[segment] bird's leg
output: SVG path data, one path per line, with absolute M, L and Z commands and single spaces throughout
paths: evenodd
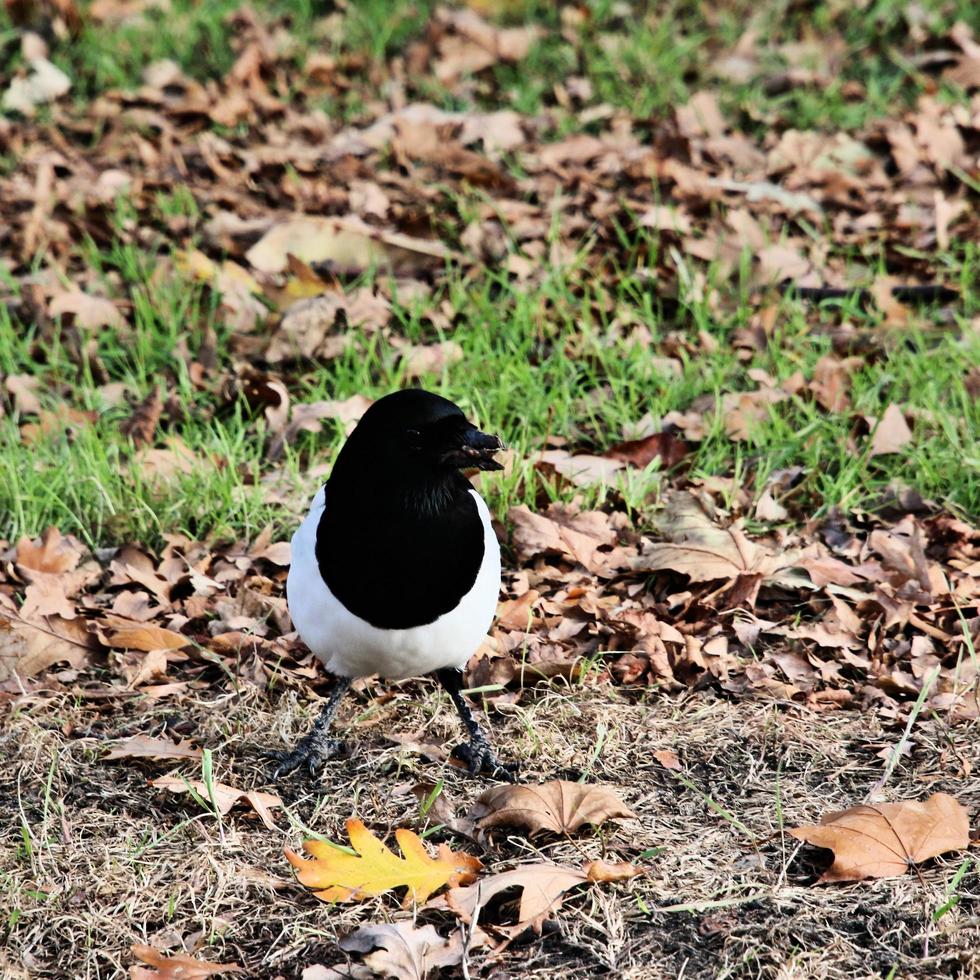
M 499 763 L 490 744 L 474 718 L 470 708 L 462 694 L 462 671 L 452 668 L 444 668 L 435 672 L 438 680 L 449 694 L 469 735 L 469 741 L 454 748 L 452 755 L 467 764 L 470 775 L 485 773 L 508 782 L 516 781 L 517 764 Z
M 304 764 L 312 776 L 323 762 L 340 752 L 344 744 L 340 740 L 329 737 L 328 730 L 331 722 L 344 696 L 350 688 L 353 678 L 339 677 L 335 686 L 308 734 L 300 740 L 292 750 L 269 753 L 269 757 L 279 763 L 269 777 L 273 783 Z

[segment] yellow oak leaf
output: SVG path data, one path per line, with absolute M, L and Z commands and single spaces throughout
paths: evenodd
M 324 841 L 307 839 L 302 846 L 313 858 L 309 861 L 287 848 L 284 854 L 297 871 L 298 881 L 315 891 L 316 897 L 329 902 L 353 901 L 403 887 L 408 888 L 402 905 L 407 908 L 413 901 L 421 903 L 442 887 L 464 885 L 473 881 L 483 866 L 479 859 L 464 852 L 453 852 L 446 844 L 440 844 L 436 858 L 431 857 L 419 837 L 408 829 L 396 829 L 396 838 L 403 856 L 399 857 L 368 830 L 360 820 L 353 818 L 347 821 L 346 826 L 354 854 Z

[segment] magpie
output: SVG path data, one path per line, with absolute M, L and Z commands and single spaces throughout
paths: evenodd
M 513 782 L 516 766 L 500 763 L 462 696 L 462 669 L 489 630 L 496 608 L 500 584 L 500 550 L 486 503 L 463 475 L 461 469 L 501 470 L 493 455 L 504 447 L 499 438 L 479 431 L 452 401 L 414 387 L 394 392 L 372 404 L 341 448 L 327 482 L 314 497 L 311 510 L 294 535 L 286 590 L 290 615 L 300 637 L 338 680 L 309 733 L 290 751 L 269 753 L 278 764 L 271 776 L 274 781 L 304 765 L 312 774 L 344 745 L 329 735 L 329 727 L 342 699 L 355 678 L 376 675 L 396 680 L 433 672 L 452 699 L 470 739 L 452 751 L 472 775 L 485 774 Z

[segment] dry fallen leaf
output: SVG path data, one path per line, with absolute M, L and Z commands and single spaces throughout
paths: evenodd
M 0 602 L 0 683 L 8 681 L 15 676 L 22 679 L 36 676 L 55 664 L 64 662 L 77 669 L 87 664 L 93 641 L 82 619 L 66 619 L 58 615 L 42 616 L 29 620 L 6 610 L 6 605 Z
M 67 75 L 44 57 L 37 57 L 30 61 L 31 74 L 25 77 L 16 77 L 11 80 L 8 88 L 4 93 L 2 102 L 5 109 L 17 111 L 27 116 L 33 116 L 36 106 L 52 101 L 67 93 L 71 87 L 71 81 Z
M 371 401 L 362 395 L 354 395 L 347 399 L 337 401 L 333 400 L 299 404 L 294 405 L 288 425 L 272 439 L 266 452 L 266 458 L 272 462 L 280 458 L 286 445 L 293 443 L 301 431 L 316 432 L 321 430 L 323 421 L 327 419 L 335 419 L 341 422 L 349 432 L 371 404 Z
M 597 456 L 589 454 L 571 454 L 564 450 L 554 449 L 539 453 L 537 458 L 539 462 L 552 467 L 560 474 L 577 486 L 588 487 L 615 483 L 617 474 L 625 465 L 622 461 L 604 456 Z
M 606 456 L 623 462 L 633 467 L 644 468 L 656 458 L 660 457 L 662 468 L 669 469 L 678 464 L 690 451 L 690 446 L 680 437 L 669 431 L 662 431 L 643 438 L 620 443 L 607 450 Z
M 868 456 L 872 457 L 900 452 L 912 441 L 913 435 L 900 408 L 894 404 L 889 404 L 880 420 L 867 419 L 872 428 L 871 444 Z
M 130 437 L 136 447 L 146 446 L 152 443 L 163 409 L 163 402 L 159 387 L 154 387 L 142 402 L 135 406 L 128 418 L 122 421 L 120 425 L 120 430 L 123 435 Z
M 585 865 L 584 869 L 587 879 L 594 883 L 602 883 L 627 880 L 645 873 L 645 869 L 628 862 L 609 863 L 603 860 L 595 860 Z
M 591 862 L 582 869 L 545 862 L 522 866 L 484 878 L 465 887 L 455 887 L 430 902 L 428 907 L 448 909 L 460 917 L 467 925 L 479 918 L 479 913 L 495 896 L 511 889 L 521 889 L 516 924 L 507 926 L 494 925 L 492 930 L 512 940 L 529 928 L 540 934 L 546 917 L 559 908 L 567 891 L 578 885 L 627 879 L 643 873 L 642 869 L 629 864 L 611 865 L 604 862 Z
M 515 784 L 495 786 L 482 793 L 468 815 L 481 829 L 500 826 L 517 826 L 525 828 L 532 834 L 544 831 L 560 834 L 571 833 L 586 825 L 598 826 L 607 820 L 628 818 L 636 816 L 622 801 L 612 788 L 561 780 L 556 780 L 536 786 Z
M 689 215 L 683 210 L 663 205 L 656 205 L 646 211 L 636 220 L 639 227 L 648 228 L 660 231 L 672 231 L 680 235 L 690 234 L 693 226 Z
M 401 363 L 407 378 L 416 379 L 425 374 L 439 374 L 464 358 L 463 348 L 455 341 L 448 340 L 428 345 L 410 345 L 403 348 L 400 352 Z
M 23 537 L 18 541 L 16 551 L 16 562 L 20 567 L 35 571 L 57 575 L 74 569 L 77 565 L 82 553 L 54 527 L 49 527 L 43 534 L 38 544 L 29 538 Z
M 654 758 L 665 768 L 671 770 L 679 770 L 683 768 L 678 755 L 674 750 L 659 750 L 652 753 Z
M 202 462 L 179 436 L 167 436 L 164 448 L 146 446 L 135 453 L 134 464 L 138 469 L 141 479 L 159 489 L 182 475 L 193 474 Z
M 192 746 L 187 739 L 175 743 L 167 739 L 137 734 L 116 743 L 105 757 L 105 761 L 124 758 L 177 758 L 200 759 L 203 754 L 201 749 Z
M 254 268 L 267 273 L 278 273 L 286 270 L 290 253 L 307 264 L 323 263 L 339 273 L 356 274 L 378 266 L 391 269 L 399 275 L 409 275 L 425 269 L 439 268 L 453 253 L 439 240 L 417 238 L 372 227 L 356 217 L 336 218 L 300 216 L 272 226 L 248 252 L 246 256 Z
M 542 553 L 557 553 L 588 568 L 603 563 L 598 547 L 616 544 L 616 532 L 610 527 L 608 515 L 600 512 L 576 512 L 571 509 L 552 505 L 546 514 L 533 513 L 524 504 L 510 509 L 508 516 L 514 527 L 513 538 L 519 560 L 524 561 Z
M 21 414 L 39 414 L 41 410 L 41 404 L 37 393 L 40 386 L 40 378 L 30 375 L 9 374 L 5 379 L 4 386 L 11 396 L 17 411 Z
M 580 869 L 543 862 L 523 866 L 482 879 L 478 883 L 463 887 L 452 888 L 433 903 L 452 911 L 468 924 L 478 917 L 480 909 L 497 895 L 510 889 L 522 889 L 516 925 L 494 928 L 512 939 L 530 928 L 539 934 L 548 915 L 560 907 L 565 892 L 574 887 L 588 882 L 587 873 Z
M 798 564 L 804 554 L 797 549 L 771 550 L 748 539 L 738 526 L 720 527 L 707 514 L 696 497 L 686 492 L 677 492 L 670 496 L 665 512 L 657 523 L 658 528 L 669 540 L 665 542 L 648 544 L 633 564 L 637 571 L 653 571 L 668 569 L 685 574 L 695 583 L 752 575 L 761 579 L 778 577 L 779 573 Z
M 374 923 L 363 926 L 341 939 L 338 945 L 344 951 L 366 954 L 362 961 L 375 975 L 403 980 L 422 980 L 433 971 L 447 969 L 458 965 L 462 961 L 466 948 L 474 949 L 485 943 L 488 937 L 479 929 L 465 944 L 459 930 L 455 930 L 450 938 L 444 939 L 431 924 L 417 928 L 409 921 L 400 921 L 392 923 Z
M 28 621 L 38 621 L 43 617 L 56 615 L 68 620 L 74 619 L 76 615 L 75 605 L 68 597 L 65 590 L 65 583 L 61 577 L 38 572 L 30 585 L 26 588 L 20 612 L 21 617 Z
M 439 40 L 439 58 L 433 67 L 436 76 L 442 84 L 453 84 L 460 76 L 478 72 L 500 61 L 517 62 L 525 58 L 534 42 L 541 34 L 541 29 L 536 25 L 506 28 L 498 28 L 486 22 L 474 10 L 454 10 L 439 8 L 436 12 L 436 19 L 444 26 L 452 29 L 452 33 L 445 33 Z
M 200 960 L 185 954 L 168 955 L 160 952 L 148 945 L 136 944 L 130 947 L 134 955 L 143 963 L 155 968 L 151 970 L 137 965 L 130 968 L 130 980 L 202 980 L 216 974 L 244 972 L 242 967 L 236 964 L 224 964 Z
M 327 902 L 357 900 L 364 897 L 379 895 L 397 888 L 408 888 L 402 906 L 407 907 L 413 902 L 423 902 L 437 890 L 448 884 L 452 886 L 473 881 L 483 866 L 479 859 L 464 852 L 453 852 L 446 844 L 440 844 L 437 857 L 432 859 L 419 837 L 410 830 L 400 828 L 396 830 L 396 839 L 404 857 L 399 857 L 370 832 L 359 819 L 351 818 L 346 824 L 351 846 L 357 853 L 351 854 L 324 841 L 306 840 L 302 846 L 313 858 L 307 861 L 289 849 L 284 853 L 296 870 L 299 882 L 315 890 L 315 896 Z
M 114 303 L 104 297 L 92 296 L 79 290 L 58 295 L 51 301 L 48 312 L 52 318 L 72 313 L 77 326 L 93 329 L 104 326 L 122 328 L 126 325 L 124 318 Z
M 239 802 L 245 802 L 254 809 L 267 827 L 272 830 L 278 830 L 271 816 L 270 808 L 282 806 L 282 801 L 278 795 L 256 791 L 244 791 L 215 781 L 211 785 L 214 791 L 213 801 L 207 786 L 204 782 L 189 779 L 177 774 L 168 774 L 151 781 L 149 785 L 175 793 L 189 793 L 191 789 L 203 799 L 212 803 L 221 814 L 226 814 Z
M 151 624 L 133 624 L 115 628 L 106 638 L 107 645 L 114 648 L 147 651 L 179 649 L 188 645 L 191 640 L 177 632 Z
M 64 403 L 57 403 L 52 410 L 42 410 L 38 416 L 38 421 L 22 425 L 20 429 L 21 441 L 30 446 L 44 437 L 64 434 L 70 438 L 76 429 L 90 425 L 99 418 L 96 412 L 76 409 Z
M 818 881 L 824 883 L 899 876 L 906 873 L 911 865 L 953 850 L 959 850 L 970 846 L 969 818 L 967 810 L 953 796 L 937 792 L 924 802 L 908 801 L 859 806 L 825 815 L 819 824 L 791 829 L 789 833 L 797 839 L 834 851 L 834 862 Z

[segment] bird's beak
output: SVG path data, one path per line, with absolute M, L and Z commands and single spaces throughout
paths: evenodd
M 466 431 L 463 435 L 460 448 L 447 454 L 446 461 L 462 468 L 475 468 L 486 471 L 503 470 L 503 466 L 493 458 L 495 453 L 504 449 L 504 445 L 498 436 L 484 433 L 474 428 Z

